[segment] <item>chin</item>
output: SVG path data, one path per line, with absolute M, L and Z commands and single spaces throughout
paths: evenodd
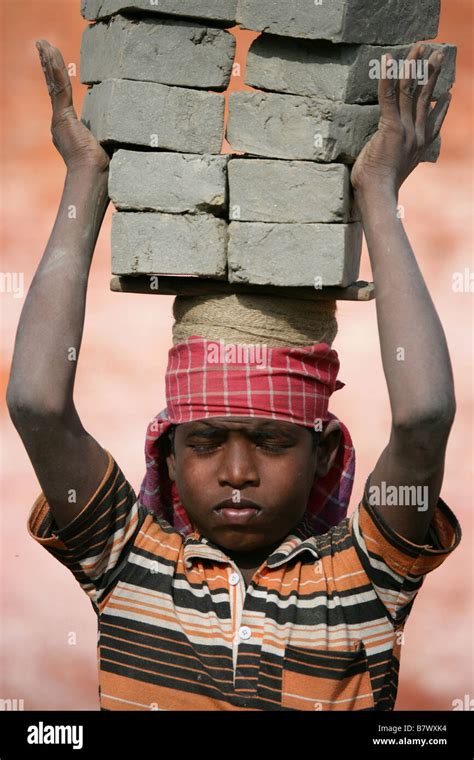
M 240 527 L 236 528 L 226 528 L 226 530 L 214 531 L 212 537 L 204 533 L 211 541 L 225 549 L 232 551 L 255 551 L 263 548 L 268 544 L 268 540 L 260 534 L 253 533 L 247 528 Z

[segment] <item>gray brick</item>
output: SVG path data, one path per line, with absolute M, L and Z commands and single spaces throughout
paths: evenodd
M 107 23 L 97 23 L 86 28 L 82 37 L 80 70 L 82 83 L 97 83 L 109 78 L 116 78 L 155 82 L 172 85 L 201 88 L 226 89 L 230 78 L 235 51 L 235 37 L 225 30 L 211 28 L 184 21 L 146 18 L 140 21 L 132 21 L 119 15 L 114 17 Z
M 228 167 L 229 185 L 229 219 L 245 222 L 318 223 L 346 222 L 351 221 L 352 199 L 349 168 L 342 164 L 319 164 L 308 161 L 288 161 L 244 158 L 231 160 Z
M 411 46 L 383 46 L 334 44 L 327 41 L 315 41 L 279 37 L 274 35 L 263 34 L 254 41 L 248 55 L 245 83 L 259 89 L 284 93 L 325 98 L 346 103 L 378 103 L 378 79 L 372 77 L 375 70 L 374 61 L 379 62 L 383 53 L 390 51 L 396 61 L 405 60 Z M 456 47 L 451 44 L 427 44 L 426 61 L 433 50 L 443 51 L 445 58 L 433 95 L 435 99 L 451 88 L 455 79 Z
M 358 0 L 323 0 L 319 5 L 313 0 L 293 0 L 285 2 L 281 0 L 238 0 L 237 21 L 245 28 L 257 31 L 263 31 L 283 36 L 313 39 L 323 39 L 338 42 L 377 44 L 402 44 L 437 37 L 440 8 L 440 0 Z
M 226 208 L 226 188 L 227 184 L 226 169 L 229 156 L 187 154 L 163 152 L 116 150 L 110 163 L 109 184 L 109 196 L 117 208 L 128 210 L 155 210 L 168 213 L 201 212 L 220 213 Z
M 112 215 L 111 241 L 112 245 L 112 273 L 116 275 L 160 274 L 194 274 L 219 279 L 225 278 L 226 268 L 227 222 L 210 215 L 178 215 L 147 212 L 119 212 Z
M 115 142 L 190 153 L 220 153 L 224 123 L 224 97 L 217 94 L 147 82 L 138 82 L 129 80 L 109 79 L 90 88 L 85 95 L 81 119 L 100 142 Z
M 104 18 L 123 10 L 132 11 L 145 11 L 151 13 L 158 13 L 173 16 L 181 16 L 200 19 L 211 20 L 221 24 L 235 24 L 237 0 L 81 0 L 81 15 L 88 20 L 94 20 Z
M 283 286 L 315 286 L 315 278 L 321 278 L 317 285 L 346 287 L 358 279 L 362 240 L 362 226 L 358 222 L 351 224 L 272 224 L 232 221 L 229 226 L 228 266 L 230 282 Z
M 377 129 L 380 113 L 379 105 L 360 105 L 337 103 L 328 100 L 275 93 L 251 92 L 230 92 L 227 138 L 233 150 L 240 151 L 253 155 L 275 158 L 309 160 L 324 162 L 342 161 L 348 163 L 353 163 L 364 145 Z M 423 156 L 423 160 L 435 161 L 439 154 L 439 137 L 437 143 L 428 149 Z
M 326 100 L 273 93 L 234 92 L 230 94 L 227 138 L 233 149 L 261 156 L 290 159 L 307 159 L 328 162 L 339 160 L 353 160 L 369 137 L 376 131 L 378 106 L 366 106 L 338 104 Z

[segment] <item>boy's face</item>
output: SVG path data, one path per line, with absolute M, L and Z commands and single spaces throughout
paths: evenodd
M 214 417 L 177 425 L 175 432 L 175 453 L 167 457 L 169 475 L 175 482 L 181 501 L 193 523 L 205 537 L 222 548 L 238 552 L 252 551 L 280 542 L 301 519 L 305 511 L 315 475 L 324 476 L 334 460 L 340 440 L 340 431 L 336 422 L 331 422 L 326 428 L 315 450 L 310 429 L 299 425 L 277 420 L 247 417 Z M 229 502 L 223 510 L 221 505 L 223 501 Z

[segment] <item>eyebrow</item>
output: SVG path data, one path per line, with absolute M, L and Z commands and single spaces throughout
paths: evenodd
M 291 439 L 296 438 L 291 430 L 278 428 L 271 423 L 268 425 L 264 424 L 262 427 L 255 429 L 241 429 L 238 431 L 251 438 L 270 438 L 287 437 Z M 192 429 L 186 435 L 186 440 L 194 436 L 209 439 L 226 436 L 231 431 L 227 428 L 214 426 L 207 426 Z

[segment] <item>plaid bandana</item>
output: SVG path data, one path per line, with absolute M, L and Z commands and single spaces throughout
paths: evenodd
M 167 407 L 155 416 L 148 425 L 145 444 L 146 474 L 141 485 L 139 500 L 143 506 L 166 520 L 185 537 L 195 529 L 181 502 L 174 482 L 169 478 L 166 460 L 160 444 L 171 425 L 212 417 L 238 416 L 268 418 L 290 422 L 314 429 L 324 429 L 330 420 L 337 420 L 343 435 L 333 466 L 324 478 L 315 478 L 309 498 L 305 516 L 317 534 L 321 534 L 338 524 L 346 515 L 352 489 L 355 469 L 355 453 L 350 434 L 344 424 L 328 410 L 329 396 L 346 385 L 337 379 L 339 364 L 337 352 L 324 342 L 305 347 L 272 348 L 259 344 L 235 344 L 212 340 L 193 335 L 169 350 L 166 383 Z

